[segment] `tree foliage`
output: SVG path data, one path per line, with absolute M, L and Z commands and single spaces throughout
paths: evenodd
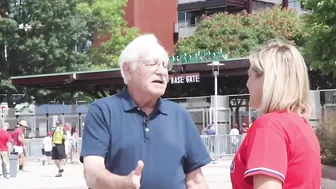
M 193 35 L 185 39 L 179 40 L 175 48 L 177 54 L 182 53 L 193 53 L 197 51 L 207 50 L 212 51 L 217 51 L 221 49 L 227 54 L 229 58 L 244 57 L 248 55 L 256 46 L 275 38 L 292 42 L 301 47 L 305 33 L 304 32 L 304 24 L 294 10 L 283 9 L 279 6 L 274 6 L 274 7 L 261 10 L 256 14 L 248 14 L 245 11 L 235 15 L 226 13 L 221 13 L 203 17 L 200 24 Z
M 335 144 L 336 138 L 336 129 L 335 125 L 336 117 L 336 112 L 331 110 L 326 110 L 326 114 L 317 130 L 317 136 L 319 140 L 321 148 L 321 159 L 323 164 L 336 166 L 336 148 Z
M 127 23 L 124 19 L 124 9 L 127 4 L 127 0 L 94 0 L 92 3 L 88 2 L 79 4 L 78 7 L 79 12 L 84 15 L 87 21 L 92 34 L 94 34 L 93 38 L 94 37 L 103 43 L 101 43 L 90 51 L 89 56 L 96 69 L 104 69 L 114 67 L 118 67 L 118 58 L 121 52 L 129 42 L 131 42 L 136 36 L 139 31 L 135 28 L 131 28 L 127 27 Z
M 307 26 L 307 31 L 309 36 L 307 38 L 307 42 L 304 49 L 304 55 L 308 58 L 310 66 L 314 69 L 318 69 L 324 73 L 328 73 L 333 72 L 334 77 L 336 74 L 336 27 L 336 16 L 335 12 L 336 8 L 336 2 L 329 0 L 303 0 L 304 7 L 311 10 L 309 14 L 304 15 L 303 18 Z
M 54 92 L 32 89 L 26 89 L 18 88 L 12 85 L 10 79 L 11 76 L 18 76 L 38 74 L 55 73 L 87 70 L 110 67 L 115 65 L 116 56 L 127 43 L 135 37 L 136 33 L 136 29 L 126 29 L 126 23 L 123 18 L 124 14 L 123 9 L 126 5 L 126 0 L 54 0 L 50 1 L 44 0 L 26 0 L 22 1 L 12 0 L 2 0 L 0 4 L 0 64 L 1 76 L 0 91 L 7 93 L 9 97 L 8 102 L 9 106 L 14 106 L 10 96 L 14 93 L 26 93 L 28 97 L 24 100 L 29 100 L 30 95 L 44 99 L 58 98 L 72 100 L 75 93 Z M 96 48 L 92 49 L 90 47 L 91 41 L 94 35 L 100 36 L 109 32 L 113 37 Z M 80 94 L 76 96 L 84 96 Z

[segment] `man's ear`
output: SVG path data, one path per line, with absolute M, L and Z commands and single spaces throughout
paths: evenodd
M 126 77 L 127 78 L 128 78 L 132 75 L 132 71 L 129 63 L 128 62 L 124 62 L 122 66 L 122 68 Z

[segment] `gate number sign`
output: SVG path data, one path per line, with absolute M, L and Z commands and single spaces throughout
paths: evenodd
M 170 83 L 172 84 L 176 84 L 193 83 L 199 83 L 200 81 L 200 77 L 199 73 L 189 73 L 185 74 L 180 74 L 174 75 L 170 75 Z

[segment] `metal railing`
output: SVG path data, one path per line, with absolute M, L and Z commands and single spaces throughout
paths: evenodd
M 213 160 L 219 160 L 224 157 L 230 155 L 234 155 L 237 151 L 243 139 L 243 135 L 201 135 L 202 140 L 206 147 L 206 148 Z
M 207 0 L 178 0 L 178 4 L 182 4 L 191 3 L 205 1 Z
M 224 157 L 230 155 L 234 155 L 237 151 L 243 139 L 243 135 L 212 135 L 214 136 L 208 135 L 201 135 L 201 138 L 206 148 L 213 160 L 219 160 Z M 25 149 L 27 157 L 40 158 L 43 156 L 41 152 L 43 138 L 34 138 L 34 139 L 30 139 L 26 140 Z M 80 137 L 76 142 L 78 146 L 78 150 L 80 153 L 82 143 L 82 139 Z

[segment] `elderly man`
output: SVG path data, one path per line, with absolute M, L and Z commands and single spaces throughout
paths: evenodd
M 178 104 L 160 98 L 165 92 L 168 80 L 168 70 L 172 68 L 168 61 L 168 55 L 154 35 L 144 35 L 137 38 L 127 45 L 119 57 L 119 62 L 123 79 L 126 86 L 121 92 L 115 95 L 95 101 L 90 107 L 86 118 L 81 155 L 81 160 L 84 164 L 84 173 L 88 187 L 96 189 L 131 189 L 135 188 L 154 189 L 182 189 L 207 188 L 206 184 L 202 175 L 201 167 L 209 163 L 211 159 L 187 110 Z

